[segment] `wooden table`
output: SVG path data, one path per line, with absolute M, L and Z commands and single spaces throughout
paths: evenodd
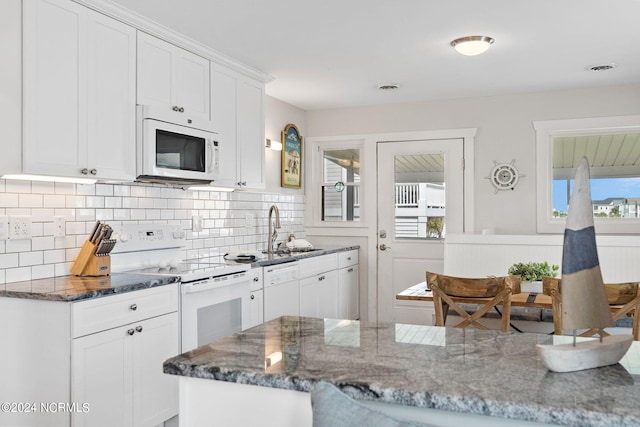
M 525 293 L 513 294 L 511 297 L 511 306 L 552 309 L 552 300 L 550 296 L 540 293 L 535 293 L 523 292 Z M 396 295 L 396 300 L 408 300 L 432 302 L 433 300 L 432 292 L 427 289 L 426 282 L 421 282 L 402 291 Z M 462 298 L 452 296 L 452 301 L 475 304 L 484 304 L 492 299 L 490 298 L 470 298 L 466 297 Z

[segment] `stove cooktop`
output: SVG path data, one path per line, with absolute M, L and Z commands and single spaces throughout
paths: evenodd
M 196 260 L 187 260 L 171 265 L 165 265 L 152 267 L 148 267 L 131 271 L 131 273 L 150 274 L 180 276 L 183 283 L 184 282 L 199 280 L 247 271 L 251 267 L 246 265 L 232 265 L 221 262 L 216 262 L 206 259 L 200 259 Z

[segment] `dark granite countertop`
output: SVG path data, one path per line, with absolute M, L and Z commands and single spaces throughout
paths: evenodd
M 635 342 L 621 363 L 607 367 L 572 373 L 551 373 L 541 364 L 536 353 L 536 344 L 563 341 L 571 338 L 537 334 L 447 328 L 426 326 L 297 317 L 282 317 L 170 359 L 164 363 L 164 372 L 170 374 L 308 392 L 320 380 L 331 382 L 353 397 L 360 399 L 553 424 L 576 426 L 639 426 L 640 419 L 640 342 Z
M 179 281 L 179 276 L 167 276 L 140 274 L 114 273 L 109 276 L 90 277 L 86 276 L 63 276 L 18 282 L 9 283 L 0 285 L 0 297 L 9 297 L 70 302 L 129 292 L 144 289 L 175 283 Z
M 309 251 L 298 251 L 274 253 L 269 259 L 265 253 L 265 258 L 254 261 L 250 263 L 243 263 L 246 264 L 250 264 L 252 268 L 256 268 L 286 263 L 333 253 L 336 253 L 359 249 L 360 245 L 344 246 L 329 246 L 325 245 L 320 248 Z M 227 263 L 232 264 L 239 264 L 236 262 L 227 260 Z

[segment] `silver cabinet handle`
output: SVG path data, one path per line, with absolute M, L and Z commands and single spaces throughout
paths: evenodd
M 184 112 L 184 108 L 182 107 L 177 106 L 173 106 L 172 109 L 172 110 L 178 112 L 182 112 L 180 113 Z
M 259 277 L 254 277 L 253 280 L 254 282 L 258 282 L 259 281 Z
M 80 170 L 80 173 L 84 175 L 88 175 L 89 171 L 87 168 L 84 168 Z
M 94 168 L 95 169 L 91 169 L 90 172 L 91 175 L 95 175 L 97 174 L 97 170 Z
M 185 111 L 183 107 L 180 107 L 179 109 L 179 113 L 180 111 L 181 113 Z
M 141 332 L 143 331 L 143 327 L 141 326 L 137 326 L 135 329 L 136 331 L 140 333 Z
M 348 272 L 352 272 L 355 270 L 352 268 L 350 268 L 346 271 Z
M 255 299 L 255 295 L 252 294 L 250 297 L 251 300 L 254 300 Z
M 137 309 L 137 304 L 133 303 L 135 304 L 132 304 L 129 308 L 131 309 L 129 310 L 136 311 Z
M 127 334 L 131 336 L 134 335 L 135 332 L 134 329 L 128 329 L 127 332 Z
M 323 275 L 321 276 L 319 276 L 318 280 L 320 281 L 325 280 L 326 277 Z

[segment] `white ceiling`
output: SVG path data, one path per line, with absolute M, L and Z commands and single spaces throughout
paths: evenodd
M 305 110 L 533 92 L 640 83 L 640 0 L 315 0 L 111 0 L 273 77 L 266 89 L 267 94 Z M 489 35 L 497 40 L 486 54 L 474 57 L 465 57 L 455 52 L 449 43 L 453 39 L 470 35 Z M 615 63 L 617 68 L 604 72 L 585 71 L 586 66 Z M 395 82 L 401 87 L 394 91 L 380 91 L 377 86 Z

